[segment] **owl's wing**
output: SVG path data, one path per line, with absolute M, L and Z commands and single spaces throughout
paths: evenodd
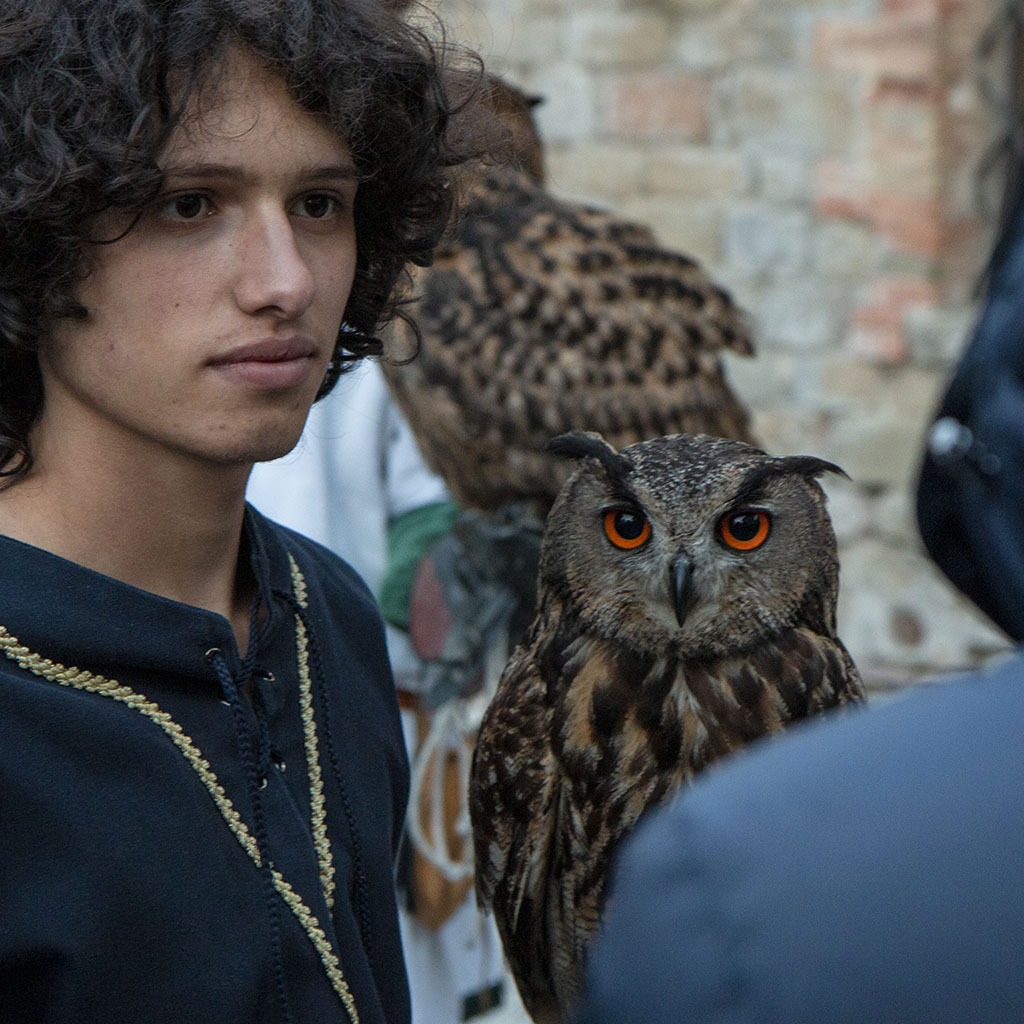
M 863 703 L 865 696 L 859 673 L 847 650 L 838 637 L 824 634 L 806 628 L 793 630 L 780 655 L 787 666 L 773 687 L 790 721 L 817 714 L 842 706 Z
M 470 800 L 476 855 L 476 887 L 482 903 L 492 905 L 503 881 L 507 882 L 510 869 L 521 864 L 531 865 L 542 863 L 545 850 L 541 829 L 535 827 L 550 811 L 554 772 L 548 737 L 551 714 L 542 697 L 543 683 L 530 651 L 521 647 L 510 659 L 496 693 L 481 724 L 474 753 Z M 516 920 L 526 891 L 528 872 L 522 872 L 508 891 L 508 918 Z
M 585 951 L 598 927 L 608 861 L 619 838 L 633 826 L 660 783 L 650 766 L 641 731 L 633 717 L 620 735 L 595 736 L 592 708 L 597 691 L 623 698 L 633 690 L 612 644 L 579 631 L 573 619 L 552 614 L 553 603 L 543 603 L 528 640 L 511 659 L 479 731 L 470 794 L 479 899 L 493 909 L 509 964 L 527 1009 L 538 1024 L 556 1023 L 578 997 Z
M 556 838 L 558 811 L 556 773 L 549 740 L 551 712 L 544 701 L 544 685 L 530 649 L 521 646 L 512 657 L 482 723 L 474 754 L 469 801 L 473 832 L 478 902 L 493 909 L 507 957 L 524 1003 L 536 1021 L 542 1019 L 547 1009 L 556 1003 L 544 919 L 551 847 Z
M 535 658 L 535 647 L 524 645 L 513 655 L 481 725 L 475 751 L 469 801 L 476 861 L 476 886 L 479 903 L 493 908 L 507 959 L 526 1010 L 538 1024 L 557 1024 L 579 977 L 583 944 L 588 937 L 576 926 L 580 909 L 565 884 L 566 850 L 579 830 L 564 777 L 552 747 L 558 712 Z
M 864 694 L 858 671 L 840 639 L 804 627 L 787 630 L 772 640 L 742 654 L 715 662 L 690 664 L 685 669 L 686 688 L 696 699 L 702 726 L 691 753 L 691 769 L 697 771 L 713 760 L 769 733 L 784 729 L 791 723 L 842 706 L 864 702 Z
M 518 170 L 494 166 L 473 187 L 461 222 L 430 268 L 417 273 L 418 300 L 411 311 L 423 334 L 418 356 L 406 365 L 384 365 L 390 384 L 427 457 L 462 504 L 490 510 L 510 501 L 538 498 L 549 506 L 568 472 L 562 460 L 543 452 L 549 438 L 573 430 L 597 430 L 616 448 L 666 433 L 707 433 L 750 441 L 748 414 L 726 383 L 720 357 L 723 350 L 749 355 L 752 350 L 746 319 L 730 298 L 692 259 L 659 246 L 647 228 L 602 210 L 557 200 Z M 389 341 L 389 353 L 398 360 L 412 354 L 416 343 L 403 327 Z

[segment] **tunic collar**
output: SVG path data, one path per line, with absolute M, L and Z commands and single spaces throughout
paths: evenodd
M 205 655 L 212 648 L 220 648 L 234 673 L 241 660 L 229 621 L 221 615 L 142 590 L 31 545 L 0 534 L 0 623 L 26 646 L 55 661 L 87 668 L 102 674 L 171 673 L 218 685 L 217 677 Z M 280 537 L 257 511 L 247 504 L 243 529 L 243 558 L 247 553 L 268 618 L 253 641 L 255 645 L 281 624 L 287 611 L 277 595 L 289 592 L 291 585 L 287 551 Z

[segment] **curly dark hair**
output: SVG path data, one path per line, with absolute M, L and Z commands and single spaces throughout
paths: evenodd
M 348 142 L 360 179 L 354 212 L 358 249 L 356 275 L 335 352 L 318 398 L 327 393 L 350 362 L 381 349 L 374 336 L 380 324 L 396 314 L 395 287 L 408 262 L 427 263 L 449 217 L 452 199 L 445 169 L 462 159 L 451 140 L 453 69 L 444 67 L 445 50 L 403 22 L 379 0 L 0 0 L 0 475 L 16 480 L 30 468 L 29 433 L 44 401 L 36 347 L 54 320 L 89 316 L 75 297 L 91 217 L 110 208 L 140 212 L 159 195 L 164 181 L 156 159 L 180 120 L 189 98 L 224 67 L 232 46 L 242 45 L 282 75 L 301 107 L 327 118 Z

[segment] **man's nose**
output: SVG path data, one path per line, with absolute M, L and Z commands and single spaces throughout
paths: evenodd
M 240 308 L 249 313 L 271 312 L 286 319 L 294 319 L 302 315 L 312 301 L 315 291 L 315 279 L 301 248 L 286 210 L 264 210 L 254 213 L 244 227 L 238 258 L 237 296 Z

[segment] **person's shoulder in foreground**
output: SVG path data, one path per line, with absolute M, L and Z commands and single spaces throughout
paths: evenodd
M 708 775 L 667 809 L 648 820 L 626 846 L 617 867 L 607 924 L 589 963 L 587 994 L 575 1024 L 762 1022 L 766 1024 L 911 1024 L 1018 1023 L 1024 1019 L 1024 790 L 1021 781 L 1024 726 L 1024 657 L 1018 654 L 996 669 L 938 685 L 874 710 L 805 727 L 793 735 L 740 756 Z

